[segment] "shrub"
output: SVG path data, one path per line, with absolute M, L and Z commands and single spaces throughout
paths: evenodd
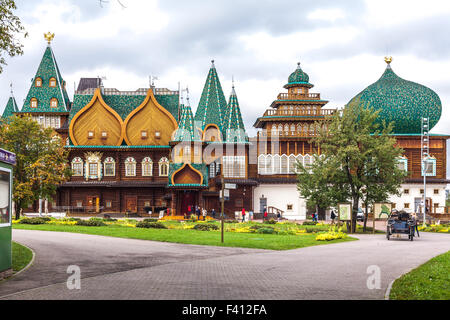
M 224 223 L 237 223 L 240 221 L 234 220 L 224 220 Z
M 103 218 L 103 221 L 108 222 L 116 222 L 117 220 L 117 219 L 109 217 L 105 218 Z
M 92 218 L 88 220 L 81 220 L 77 221 L 76 225 L 85 226 L 106 226 L 106 224 L 101 220 L 103 219 L 98 220 L 96 219 L 92 219 Z
M 220 228 L 217 225 L 208 223 L 202 223 L 200 224 L 196 224 L 193 228 L 193 229 L 203 231 L 217 230 Z
M 267 224 L 275 224 L 278 222 L 272 218 L 273 219 L 267 220 L 265 220 L 264 223 Z
M 266 227 L 262 228 L 260 228 L 256 231 L 259 233 L 264 234 L 273 234 L 277 232 L 272 228 Z
M 154 218 L 147 218 L 142 221 L 144 222 L 158 222 L 158 219 Z
M 150 228 L 165 229 L 169 229 L 165 225 L 159 222 L 151 222 L 141 221 L 136 224 L 136 227 L 141 228 Z
M 51 220 L 47 217 L 37 217 L 29 218 L 25 217 L 25 218 L 20 219 L 20 224 L 29 224 L 33 225 L 44 224 L 48 221 L 50 221 Z
M 315 221 L 305 221 L 301 224 L 304 225 L 315 225 L 318 223 Z

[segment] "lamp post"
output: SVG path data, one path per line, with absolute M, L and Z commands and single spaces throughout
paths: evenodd
M 427 225 L 426 224 L 426 210 L 427 206 L 426 201 L 426 179 L 429 162 L 428 160 L 429 154 L 429 136 L 428 132 L 429 128 L 429 117 L 422 117 L 422 121 L 421 132 L 422 130 L 421 139 L 421 167 L 423 178 L 423 186 L 424 190 L 423 195 L 423 226 Z
M 220 171 L 222 171 L 221 174 L 221 243 L 224 243 L 224 188 L 224 181 L 223 170 Z

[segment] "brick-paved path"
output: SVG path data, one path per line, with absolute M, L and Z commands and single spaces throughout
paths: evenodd
M 29 269 L 15 278 L 0 284 L 0 298 L 9 299 L 271 299 L 383 299 L 386 288 L 393 279 L 439 254 L 450 250 L 450 234 L 421 233 L 421 237 L 412 242 L 404 239 L 387 241 L 384 235 L 358 235 L 359 241 L 310 247 L 285 251 L 279 251 L 188 245 L 68 233 L 22 230 L 13 230 L 13 239 L 34 249 L 37 256 L 35 264 Z M 67 275 L 66 270 L 69 265 L 80 265 L 82 278 L 80 290 L 69 290 L 66 285 Z M 372 264 L 381 268 L 381 289 L 367 289 L 367 268 Z

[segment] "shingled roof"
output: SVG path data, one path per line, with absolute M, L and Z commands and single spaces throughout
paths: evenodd
M 68 112 L 70 109 L 70 101 L 65 88 L 65 82 L 62 78 L 51 47 L 49 44 L 45 51 L 37 71 L 34 77 L 23 106 L 21 112 L 33 113 L 50 112 Z M 51 107 L 50 102 L 52 98 L 56 98 L 58 102 L 58 107 Z M 36 108 L 31 107 L 30 102 L 32 98 L 36 98 L 38 103 Z M 55 78 L 56 82 L 56 87 L 50 87 L 49 83 L 51 78 Z M 42 81 L 42 85 L 39 87 L 36 86 L 36 78 L 40 77 Z
M 208 124 L 216 124 L 222 132 L 223 119 L 224 121 L 227 106 L 225 97 L 223 93 L 219 78 L 214 64 L 214 60 L 212 60 L 212 64 L 207 77 L 199 103 L 195 116 L 195 121 L 200 123 L 202 131 Z
M 229 100 L 226 116 L 224 120 L 223 127 L 226 133 L 226 142 L 247 142 L 248 138 L 245 131 L 245 127 L 243 122 L 239 104 L 233 83 L 232 89 Z
M 4 119 L 6 119 L 12 116 L 13 116 L 14 113 L 19 112 L 14 96 L 11 96 L 8 100 L 7 104 L 3 112 L 2 117 Z

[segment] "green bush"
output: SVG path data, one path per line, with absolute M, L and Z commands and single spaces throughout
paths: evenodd
M 142 221 L 144 222 L 158 222 L 158 219 L 154 218 L 147 218 Z
M 103 218 L 103 221 L 108 222 L 114 222 L 118 220 L 114 218 L 109 218 L 111 217 L 107 218 Z
M 136 227 L 141 228 L 150 228 L 165 229 L 169 229 L 165 225 L 159 222 L 151 222 L 141 221 L 136 224 Z
M 309 233 L 315 233 L 320 232 L 323 230 L 312 228 L 305 228 L 306 232 Z
M 193 229 L 203 231 L 217 230 L 220 228 L 217 225 L 208 223 L 199 223 L 194 226 Z
M 256 231 L 259 233 L 264 234 L 273 234 L 277 232 L 272 228 L 266 227 L 262 228 L 260 228 Z
M 315 221 L 305 221 L 301 224 L 304 225 L 315 225 L 318 223 Z
M 235 220 L 224 220 L 224 223 L 239 223 L 239 221 Z
M 250 226 L 251 231 L 252 230 L 256 230 L 255 231 L 260 229 L 263 228 L 272 228 L 274 227 L 265 226 L 261 224 L 258 224 Z
M 24 217 L 26 218 L 22 218 L 19 223 L 22 224 L 30 224 L 32 225 L 45 224 L 46 222 L 52 220 L 47 217 L 34 217 L 30 218 Z
M 265 220 L 264 223 L 267 224 L 275 224 L 278 222 L 272 218 L 273 219 L 267 220 Z
M 106 226 L 106 224 L 101 220 L 103 219 L 98 220 L 96 219 L 92 219 L 92 218 L 88 220 L 81 220 L 81 219 L 77 221 L 76 225 L 85 226 Z

